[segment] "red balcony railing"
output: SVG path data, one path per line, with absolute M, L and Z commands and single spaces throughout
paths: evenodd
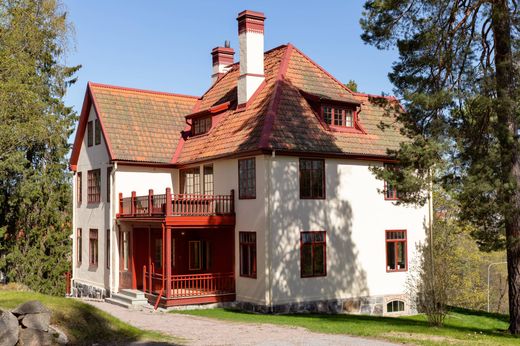
M 181 194 L 171 194 L 170 190 L 168 187 L 165 194 L 154 195 L 153 190 L 149 190 L 149 194 L 145 196 L 137 196 L 133 191 L 131 197 L 123 197 L 121 193 L 119 195 L 119 217 L 135 217 L 158 216 L 198 216 L 221 215 L 228 215 L 234 213 L 234 190 L 231 190 L 230 195 Z

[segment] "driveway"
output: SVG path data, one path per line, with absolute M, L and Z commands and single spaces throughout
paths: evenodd
M 377 340 L 341 335 L 315 333 L 300 327 L 292 327 L 267 324 L 241 323 L 219 320 L 187 315 L 161 312 L 154 312 L 150 310 L 131 310 L 104 302 L 88 301 L 86 302 L 102 310 L 103 310 L 129 324 L 141 329 L 156 331 L 186 340 L 188 345 L 270 345 L 343 345 L 366 346 L 395 346 L 396 344 Z

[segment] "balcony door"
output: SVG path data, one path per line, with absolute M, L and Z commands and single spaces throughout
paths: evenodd
M 129 230 L 119 230 L 119 268 L 120 266 L 119 287 L 121 289 L 129 289 L 133 288 L 133 281 L 132 260 L 131 255 L 132 257 L 132 232 Z

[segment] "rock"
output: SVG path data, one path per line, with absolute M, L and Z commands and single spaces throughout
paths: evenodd
M 0 310 L 0 346 L 13 346 L 17 343 L 19 335 L 18 321 L 16 317 L 11 313 L 7 311 Z
M 20 329 L 19 346 L 52 346 L 54 343 L 53 336 L 49 333 L 39 330 L 27 328 L 25 329 Z
M 17 316 L 27 314 L 48 313 L 50 313 L 50 309 L 49 311 L 41 302 L 34 300 L 32 301 L 28 301 L 20 305 L 12 311 L 13 314 Z
M 25 327 L 33 329 L 41 330 L 42 331 L 47 331 L 49 330 L 49 326 L 51 315 L 50 313 L 39 313 L 35 314 L 26 314 L 22 320 L 21 319 L 21 324 Z
M 53 335 L 54 338 L 56 343 L 60 345 L 64 345 L 68 344 L 69 341 L 67 335 L 60 329 L 56 326 L 50 325 L 49 328 L 49 333 Z

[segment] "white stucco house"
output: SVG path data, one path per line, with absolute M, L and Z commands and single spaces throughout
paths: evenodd
M 239 62 L 234 62 L 234 50 L 228 45 L 212 49 L 212 86 L 201 96 L 191 96 L 88 83 L 70 162 L 74 174 L 73 259 L 72 288 L 75 296 L 94 296 L 125 300 L 124 295 L 161 307 L 231 301 L 246 310 L 284 312 L 292 311 L 349 312 L 384 315 L 410 312 L 410 303 L 405 293 L 409 263 L 417 254 L 417 245 L 425 240 L 425 226 L 428 222 L 428 207 L 395 206 L 397 191 L 374 177 L 369 168 L 393 163 L 387 154 L 387 149 L 395 149 L 403 139 L 394 125 L 382 131 L 379 124 L 392 118 L 399 107 L 385 107 L 382 103 L 397 105 L 395 99 L 353 92 L 290 43 L 264 52 L 264 14 L 246 10 L 238 15 Z

